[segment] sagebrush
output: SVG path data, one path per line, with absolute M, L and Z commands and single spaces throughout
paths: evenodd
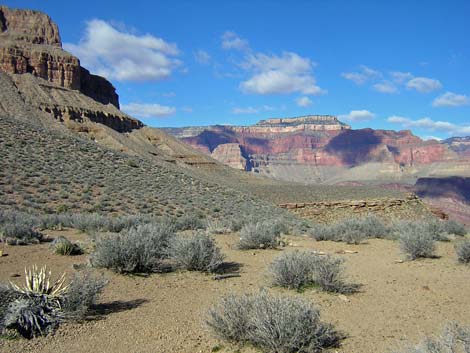
M 340 341 L 344 336 L 331 325 L 321 321 L 319 310 L 308 301 L 298 297 L 272 295 L 262 290 L 260 293 L 248 295 L 229 295 L 223 298 L 218 304 L 211 308 L 206 322 L 215 335 L 223 339 L 239 343 L 249 343 L 267 352 L 291 353 L 295 352 L 306 353 L 320 352 L 325 349 L 338 346 Z

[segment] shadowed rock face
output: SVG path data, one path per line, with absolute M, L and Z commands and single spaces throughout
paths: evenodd
M 23 74 L 28 73 L 68 89 L 78 90 L 82 93 L 103 104 L 112 104 L 119 109 L 119 100 L 114 88 L 110 82 L 101 77 L 92 74 L 81 66 L 78 58 L 63 50 L 58 27 L 47 15 L 37 11 L 12 9 L 0 5 L 0 69 L 10 74 Z
M 204 153 L 213 154 L 214 150 L 222 148 L 224 152 L 221 159 L 218 153 L 212 156 L 228 166 L 241 157 L 238 149 L 229 146 L 238 145 L 244 152 L 246 163 L 252 166 L 251 170 L 274 178 L 306 182 L 354 180 L 369 180 L 379 178 L 397 180 L 404 175 L 411 180 L 415 175 L 424 176 L 429 175 L 433 166 L 439 163 L 439 170 L 446 175 L 470 174 L 470 166 L 465 164 L 465 154 L 435 140 L 424 141 L 407 130 L 399 131 L 366 129 L 354 130 L 333 116 L 308 116 L 295 118 L 268 119 L 251 126 L 218 126 L 175 128 L 169 128 L 165 130 Z M 466 148 L 463 142 L 459 142 L 460 149 Z

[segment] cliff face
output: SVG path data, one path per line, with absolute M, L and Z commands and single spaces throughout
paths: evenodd
M 399 131 L 364 129 L 354 130 L 333 116 L 306 116 L 302 117 L 263 120 L 253 126 L 216 126 L 166 129 L 168 132 L 201 151 L 211 155 L 223 163 L 233 166 L 233 161 L 243 157 L 247 161 L 241 164 L 235 163 L 238 169 L 243 169 L 280 179 L 307 182 L 355 180 L 362 180 L 379 178 L 390 179 L 411 178 L 415 175 L 423 176 L 422 173 L 429 173 L 430 167 L 439 163 L 442 173 L 458 171 L 470 174 L 470 167 L 463 167 L 463 163 L 453 164 L 461 159 L 457 153 L 446 145 L 435 141 L 423 141 L 409 131 Z M 234 146 L 239 146 L 242 154 Z M 220 149 L 226 152 L 220 154 Z
M 63 50 L 58 28 L 47 15 L 37 11 L 10 9 L 1 5 L 0 10 L 0 69 L 10 74 L 22 74 L 29 73 L 62 87 L 77 90 L 97 101 L 104 104 L 110 103 L 119 108 L 118 96 L 112 84 L 103 78 L 90 74 L 88 70 L 81 67 L 78 58 Z
M 119 111 L 119 99 L 112 84 L 104 78 L 92 74 L 81 66 L 78 58 L 63 50 L 58 28 L 56 24 L 47 15 L 37 11 L 10 9 L 4 6 L 0 6 L 0 70 L 8 75 L 1 75 L 0 80 L 12 82 L 5 82 L 5 86 L 14 86 L 13 95 L 17 93 L 29 106 L 37 109 L 42 113 L 62 122 L 72 122 L 76 123 L 91 122 L 103 124 L 119 132 L 128 132 L 143 127 L 142 123 Z M 13 114 L 13 108 L 5 104 L 0 107 L 0 111 Z

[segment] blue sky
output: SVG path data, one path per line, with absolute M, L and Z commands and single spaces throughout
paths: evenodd
M 117 89 L 123 109 L 152 126 L 174 126 L 220 124 L 251 124 L 264 118 L 313 114 L 334 114 L 355 128 L 369 127 L 391 129 L 409 128 L 422 137 L 432 136 L 443 138 L 453 135 L 470 135 L 470 49 L 468 38 L 470 31 L 470 1 L 427 1 L 299 1 L 104 1 L 16 1 L 2 2 L 11 7 L 38 9 L 48 13 L 59 26 L 65 48 L 80 57 L 83 65 L 93 72 L 107 76 Z

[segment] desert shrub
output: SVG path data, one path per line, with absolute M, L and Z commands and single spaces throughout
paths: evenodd
M 83 254 L 83 250 L 79 244 L 73 243 L 65 237 L 61 236 L 60 236 L 56 238 L 55 238 L 51 245 L 52 249 L 55 254 L 62 255 L 78 255 Z
M 183 216 L 179 217 L 176 221 L 176 226 L 178 230 L 192 230 L 205 229 L 206 227 L 206 223 L 204 219 L 203 219 L 199 216 L 195 214 L 184 214 Z
M 219 220 L 210 220 L 212 221 L 208 221 L 206 227 L 206 231 L 210 234 L 223 234 L 230 233 L 231 231 L 230 227 L 228 226 L 223 222 Z
M 107 268 L 119 273 L 148 273 L 158 270 L 164 259 L 167 258 L 169 245 L 171 240 L 174 236 L 174 229 L 163 222 L 162 224 L 145 224 L 124 231 L 118 234 L 109 234 L 98 237 L 95 244 L 95 249 L 90 258 L 91 266 Z
M 326 255 L 319 255 L 311 251 L 293 251 L 281 254 L 270 264 L 269 271 L 272 278 L 273 284 L 287 288 L 300 290 L 304 287 L 311 286 L 317 286 L 325 291 L 339 293 L 352 293 L 358 289 L 358 285 L 347 283 L 344 279 L 343 270 L 343 259 Z
M 250 223 L 243 226 L 240 232 L 240 240 L 238 244 L 238 249 L 259 249 L 274 248 L 278 246 L 280 238 L 280 227 L 272 222 L 265 221 L 265 222 Z
M 177 267 L 191 271 L 216 272 L 219 267 L 223 263 L 224 257 L 220 250 L 213 239 L 206 235 L 201 233 L 197 233 L 190 237 L 177 236 L 171 239 L 169 249 L 169 256 L 176 263 Z
M 444 222 L 443 223 L 443 229 L 445 233 L 451 234 L 459 236 L 465 236 L 467 233 L 467 231 L 464 225 L 464 224 L 458 222 L 454 220 L 448 220 Z
M 5 329 L 18 331 L 17 332 L 25 338 L 31 338 L 48 334 L 54 331 L 60 323 L 60 307 L 56 301 L 51 301 L 45 296 L 25 296 L 10 303 L 3 319 L 3 325 Z
M 371 238 L 383 238 L 388 236 L 391 230 L 383 224 L 378 217 L 369 214 L 367 217 L 361 218 L 355 218 L 347 219 L 337 223 L 329 225 L 315 225 L 309 230 L 309 235 L 318 241 L 328 240 L 333 241 L 342 241 L 351 244 L 360 244 L 364 239 Z
M 291 289 L 299 289 L 305 286 L 313 284 L 314 280 L 313 276 L 314 266 L 314 254 L 310 251 L 296 251 L 287 252 L 280 255 L 270 264 L 269 269 L 272 279 L 274 285 L 285 287 Z
M 313 283 L 318 286 L 324 291 L 336 293 L 344 293 L 342 294 L 352 293 L 358 290 L 359 285 L 346 282 L 344 279 L 344 260 L 338 257 L 327 255 L 319 255 L 315 254 L 313 257 L 313 276 L 314 278 Z
M 0 226 L 0 239 L 10 245 L 18 245 L 37 244 L 43 239 L 43 235 L 38 231 L 34 228 L 32 224 L 26 221 L 22 221 L 18 219 L 12 222 L 5 223 Z
M 103 276 L 99 277 L 95 275 L 90 271 L 85 271 L 81 272 L 75 273 L 67 290 L 65 297 L 64 297 L 62 306 L 65 316 L 69 319 L 81 320 L 85 318 L 89 310 L 96 302 L 99 296 L 108 282 Z
M 443 331 L 439 336 L 434 338 L 430 337 L 426 337 L 422 342 L 415 346 L 409 346 L 393 352 L 396 353 L 453 353 L 455 352 L 470 353 L 470 327 L 463 327 L 454 322 L 451 322 L 446 325 Z
M 25 270 L 26 278 L 24 286 L 20 286 L 12 284 L 6 285 L 0 285 L 0 333 L 6 330 L 15 331 L 24 337 L 29 338 L 48 334 L 54 331 L 63 320 L 72 320 L 83 319 L 88 310 L 96 301 L 106 283 L 105 279 L 96 277 L 88 271 L 74 275 L 72 282 L 65 284 L 65 275 L 60 276 L 56 281 L 51 281 L 51 273 L 46 271 L 45 267 L 39 269 L 34 265 L 31 270 Z
M 331 324 L 327 324 L 321 321 L 319 310 L 309 302 L 300 298 L 285 296 L 274 296 L 262 291 L 258 294 L 237 296 L 231 295 L 224 297 L 217 305 L 210 309 L 207 324 L 218 337 L 231 341 L 242 343 L 247 342 L 266 351 L 283 353 L 298 352 L 303 353 L 320 352 L 327 348 L 338 346 L 342 336 Z
M 437 241 L 449 241 L 448 234 L 450 234 L 445 231 L 445 223 L 437 219 L 433 218 L 422 223 L 423 225 L 426 229 L 428 234 L 430 234 L 433 239 Z
M 401 227 L 399 238 L 400 247 L 402 251 L 408 259 L 413 260 L 420 258 L 429 258 L 434 256 L 435 246 L 435 242 L 434 235 L 425 224 L 419 223 L 408 223 L 405 227 Z
M 318 241 L 340 241 L 340 238 L 334 227 L 330 225 L 316 224 L 314 224 L 308 233 L 310 237 L 311 237 Z
M 455 245 L 455 249 L 457 256 L 458 261 L 461 263 L 466 264 L 470 264 L 470 240 L 466 238 L 466 240 L 460 242 Z

